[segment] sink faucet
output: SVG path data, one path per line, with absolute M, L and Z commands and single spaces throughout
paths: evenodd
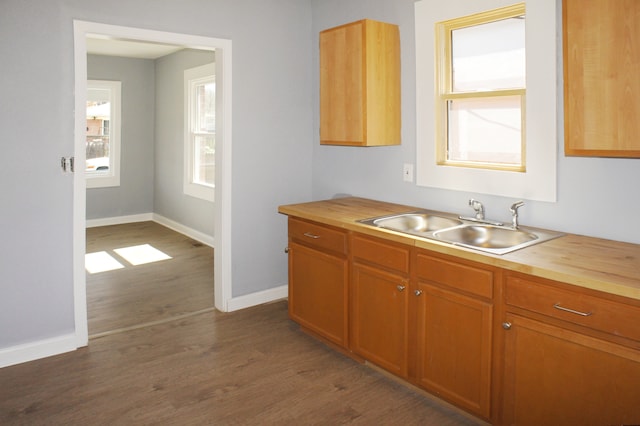
M 514 229 L 518 229 L 519 225 L 518 220 L 518 209 L 521 207 L 525 204 L 523 201 L 519 201 L 511 205 L 510 209 L 509 209 L 512 214 L 512 226 Z
M 485 216 L 484 215 L 484 207 L 482 203 L 472 198 L 473 199 L 469 199 L 469 206 L 470 206 L 475 210 L 476 214 L 475 213 L 475 218 L 479 220 L 484 220 Z

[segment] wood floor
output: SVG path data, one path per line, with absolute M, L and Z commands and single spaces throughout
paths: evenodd
M 152 325 L 126 329 L 91 339 L 88 347 L 69 353 L 0 369 L 0 425 L 340 425 L 474 425 L 478 422 L 420 394 L 376 371 L 336 352 L 300 331 L 297 325 L 288 319 L 286 300 L 230 313 L 211 310 L 162 322 L 155 320 L 169 318 L 167 312 L 184 312 L 186 308 L 167 307 L 168 302 L 161 302 L 163 309 L 155 310 L 156 319 L 150 313 L 154 309 L 140 308 L 135 315 Z M 172 281 L 181 280 L 181 273 L 174 272 Z M 188 253 L 189 240 L 185 239 L 184 244 Z M 142 301 L 132 306 L 143 306 Z
M 87 295 L 89 336 L 94 336 L 113 331 L 169 319 L 214 307 L 213 270 L 214 266 L 213 249 L 154 222 L 141 222 L 137 223 L 91 228 L 87 229 L 86 237 L 87 253 L 105 251 L 122 264 L 125 268 L 93 274 L 87 273 Z M 148 244 L 168 255 L 171 259 L 136 266 L 132 266 L 114 252 L 115 249 Z

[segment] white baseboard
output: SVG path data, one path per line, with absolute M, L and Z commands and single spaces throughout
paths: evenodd
M 281 286 L 237 297 L 234 297 L 229 300 L 227 307 L 228 312 L 234 311 L 278 300 L 287 298 L 288 294 L 288 287 L 286 284 Z
M 193 229 L 167 218 L 155 213 L 152 213 L 153 218 L 152 220 L 166 227 L 189 237 L 193 239 L 214 248 L 214 237 Z
M 0 368 L 18 364 L 68 352 L 75 350 L 79 347 L 75 334 L 67 335 L 46 339 L 35 342 L 10 347 L 0 350 Z
M 88 220 L 86 222 L 86 228 L 115 225 L 148 221 L 153 221 L 211 247 L 214 247 L 214 237 L 188 227 L 177 222 L 155 213 L 145 213 L 142 214 L 96 219 Z
M 152 221 L 154 213 L 146 213 L 142 214 L 132 215 L 96 219 L 86 220 L 86 227 L 89 228 L 103 226 L 117 225 L 121 224 L 132 223 L 147 221 Z

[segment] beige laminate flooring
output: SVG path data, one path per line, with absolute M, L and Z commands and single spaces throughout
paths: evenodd
M 130 224 L 107 226 L 86 229 L 86 253 L 105 252 L 122 264 L 124 268 L 87 275 L 88 327 L 90 338 L 130 328 L 171 319 L 214 308 L 214 266 L 213 249 L 154 222 L 140 222 Z M 167 255 L 170 259 L 134 266 L 118 255 L 114 250 L 147 244 Z

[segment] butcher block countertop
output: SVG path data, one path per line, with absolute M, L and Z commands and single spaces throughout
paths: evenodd
M 278 212 L 286 215 L 314 221 L 340 228 L 386 239 L 510 270 L 550 279 L 582 287 L 640 300 L 640 245 L 577 235 L 567 234 L 561 237 L 502 255 L 494 255 L 422 238 L 407 235 L 393 231 L 361 224 L 358 220 L 391 214 L 408 212 L 420 210 L 451 217 L 450 213 L 437 212 L 409 206 L 353 197 L 321 201 L 279 206 Z M 524 225 L 528 229 L 536 229 Z

